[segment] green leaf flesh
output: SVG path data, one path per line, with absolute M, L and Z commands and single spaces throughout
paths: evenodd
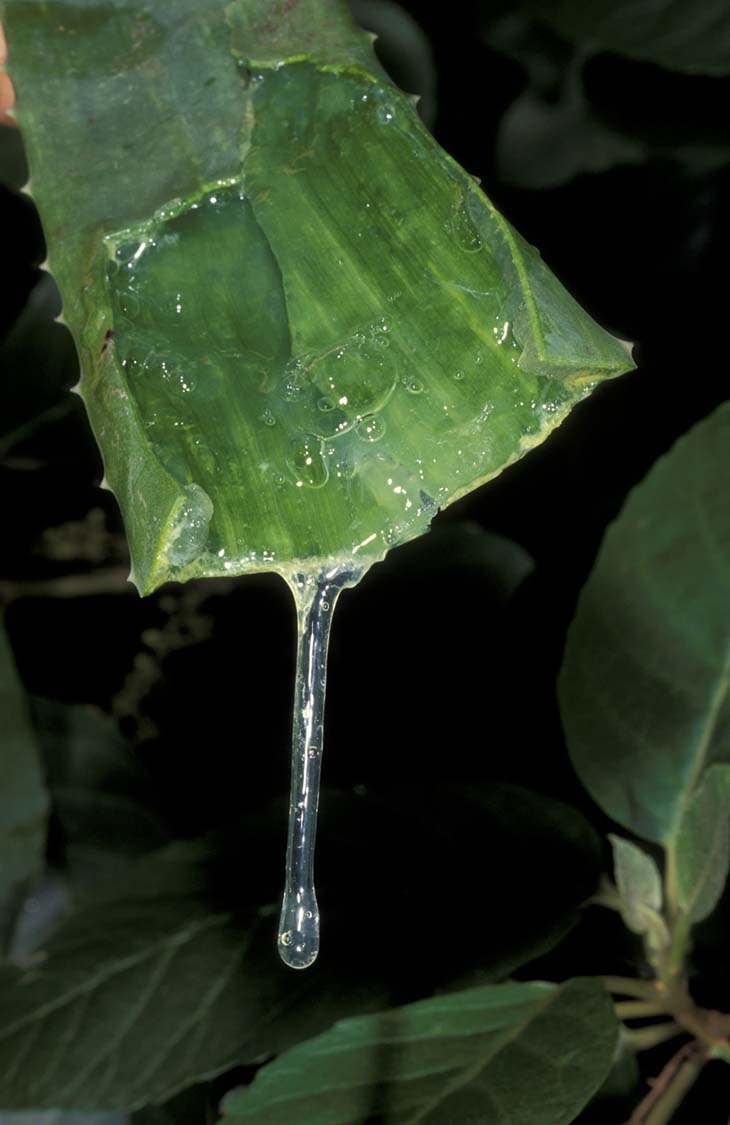
M 192 19 L 189 4 L 161 17 L 147 9 L 49 6 L 66 29 L 65 69 L 51 66 L 57 97 L 75 99 L 71 129 L 79 145 L 96 138 L 96 123 L 81 120 L 94 86 L 98 92 L 97 114 L 122 135 L 106 132 L 111 153 L 95 155 L 89 186 L 52 195 L 58 144 L 30 82 L 43 18 L 39 5 L 9 4 L 11 49 L 17 28 L 20 120 L 27 95 L 33 185 L 48 232 L 52 264 L 65 297 L 65 314 L 80 347 L 83 376 L 80 388 L 104 457 L 107 482 L 120 501 L 132 553 L 134 580 L 144 594 L 169 579 L 276 569 L 286 576 L 355 557 L 364 567 L 426 529 L 435 512 L 491 478 L 541 441 L 598 382 L 631 367 L 626 350 L 588 317 L 466 174 L 441 150 L 422 126 L 409 99 L 367 69 L 297 55 L 244 66 L 239 40 L 251 32 L 246 5 L 230 5 L 226 20 L 204 5 L 204 37 L 182 47 L 179 38 Z M 153 124 L 181 93 L 182 64 L 201 66 L 205 38 L 220 66 L 210 77 L 210 136 L 203 131 L 207 94 L 160 129 L 161 156 L 155 154 Z M 108 78 L 89 62 L 94 41 L 108 58 Z M 131 44 L 132 64 L 109 42 L 113 29 Z M 139 173 L 136 183 L 120 159 L 125 145 Z M 128 116 L 135 111 L 144 115 L 133 141 Z

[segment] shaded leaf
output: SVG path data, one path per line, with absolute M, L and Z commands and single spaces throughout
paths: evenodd
M 491 784 L 421 786 L 415 785 L 355 801 L 325 797 L 318 837 L 318 881 L 324 916 L 329 922 L 325 957 L 333 956 L 336 946 L 350 947 L 350 957 L 360 956 L 411 991 L 408 997 L 452 986 L 454 981 L 477 973 L 480 981 L 501 979 L 553 948 L 578 921 L 581 905 L 596 887 L 601 867 L 600 839 L 580 813 L 558 801 L 516 786 Z M 427 912 L 429 941 L 413 943 L 414 920 Z M 366 929 L 361 926 L 363 902 L 374 904 Z
M 10 644 L 0 619 L 0 714 L 2 718 L 2 788 L 0 792 L 0 948 L 8 941 L 23 890 L 27 882 L 40 871 L 44 856 L 48 802 L 38 751 L 27 711 L 25 694 L 17 673 Z
M 507 983 L 444 996 L 375 1015 L 339 1022 L 331 1031 L 296 1048 L 260 1071 L 249 1088 L 233 1092 L 224 1102 L 224 1119 L 232 1124 L 250 1121 L 265 1125 L 297 1121 L 299 1125 L 360 1125 L 363 1121 L 451 1123 L 470 1120 L 506 1125 L 518 1120 L 521 1125 L 569 1125 L 604 1080 L 611 1064 L 619 1031 L 607 996 L 595 982 L 577 979 L 561 987 L 539 983 Z
M 730 28 L 725 0 L 695 0 L 691 3 L 677 3 L 673 0 L 596 0 L 588 6 L 577 0 L 530 0 L 530 6 L 538 15 L 572 40 L 619 52 L 638 59 L 685 71 L 710 74 L 723 74 L 730 71 Z
M 205 900 L 205 886 L 195 862 L 197 846 L 177 846 L 143 862 L 115 887 L 73 915 L 21 971 L 10 967 L 0 972 L 0 1105 L 19 1109 L 65 1108 L 100 1110 L 141 1107 L 244 1062 L 257 1061 L 321 1030 L 341 1015 L 382 1005 L 387 995 L 368 976 L 345 987 L 340 966 L 335 961 L 294 978 L 274 956 L 275 912 L 249 912 L 236 918 Z M 138 886 L 138 898 L 114 898 Z
M 692 922 L 700 922 L 713 910 L 724 888 L 730 864 L 730 765 L 713 765 L 708 768 L 681 815 L 674 844 L 678 898 L 679 905 Z
M 353 30 L 336 4 L 202 3 L 62 6 L 7 0 L 8 31 L 20 122 L 26 130 L 34 189 L 84 371 L 81 388 L 105 459 L 106 475 L 122 506 L 138 585 L 144 593 L 167 579 L 287 568 L 355 554 L 367 564 L 425 529 L 436 511 L 496 474 L 543 439 L 598 382 L 632 367 L 624 347 L 593 323 L 475 185 L 433 142 L 408 99 L 378 75 L 367 37 Z M 78 161 L 66 169 L 68 153 L 86 152 L 81 179 Z
M 613 835 L 608 835 L 613 851 L 616 884 L 621 901 L 621 912 L 627 926 L 635 933 L 651 935 L 663 945 L 667 944 L 668 936 L 665 924 L 660 914 L 663 903 L 662 877 L 653 858 L 649 854 L 626 839 Z
M 212 1125 L 218 1118 L 215 1107 L 219 1098 L 214 1095 L 212 1084 L 205 1084 L 185 1090 L 169 1101 L 161 1105 L 149 1106 L 135 1112 L 130 1116 L 129 1125 Z
M 685 804 L 708 763 L 730 761 L 730 619 L 727 608 L 730 585 L 730 515 L 726 485 L 730 469 L 730 404 L 723 405 L 678 441 L 631 494 L 621 514 L 605 536 L 595 567 L 584 587 L 568 637 L 559 686 L 561 710 L 572 761 L 587 790 L 612 818 L 642 837 L 666 843 L 675 832 Z
M 157 809 L 157 800 L 150 779 L 140 761 L 120 733 L 114 720 L 97 708 L 36 698 L 32 704 L 33 721 L 42 752 L 65 855 L 74 879 L 90 872 L 101 871 L 119 860 L 159 848 L 169 840 L 169 833 Z
M 500 180 L 525 188 L 538 189 L 564 184 L 579 174 L 604 172 L 617 164 L 640 162 L 648 157 L 647 146 L 635 138 L 625 136 L 602 121 L 593 111 L 584 87 L 584 70 L 590 54 L 584 49 L 575 49 L 523 10 L 508 10 L 497 18 L 488 4 L 484 34 L 490 45 L 519 63 L 528 76 L 527 86 L 510 104 L 500 118 L 496 144 L 496 153 Z
M 89 1114 L 61 1111 L 48 1111 L 44 1113 L 29 1112 L 22 1112 L 0 1113 L 0 1125 L 129 1125 L 129 1120 L 126 1115 L 114 1113 Z

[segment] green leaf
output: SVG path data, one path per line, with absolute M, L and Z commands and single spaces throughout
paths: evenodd
M 561 710 L 572 761 L 585 787 L 610 816 L 638 835 L 657 842 L 668 842 L 675 833 L 684 808 L 708 763 L 730 761 L 730 616 L 727 609 L 730 590 L 730 514 L 726 484 L 730 474 L 730 404 L 725 404 L 684 436 L 631 494 L 619 518 L 607 531 L 595 567 L 583 590 L 568 637 L 559 686 Z
M 67 1108 L 85 1110 L 130 1109 L 166 1099 L 181 1089 L 239 1065 L 276 1053 L 320 1031 L 340 1016 L 381 1006 L 387 994 L 364 972 L 357 982 L 343 983 L 342 964 L 332 961 L 294 979 L 274 955 L 275 910 L 234 915 L 206 901 L 206 877 L 198 862 L 202 857 L 200 844 L 174 845 L 136 865 L 60 927 L 51 940 L 20 970 L 10 967 L 0 970 L 0 1105 L 10 1109 Z
M 693 923 L 701 921 L 710 914 L 722 894 L 730 865 L 730 765 L 714 765 L 709 767 L 685 808 L 679 823 L 675 845 L 675 856 L 678 904 Z
M 0 618 L 0 714 L 2 718 L 2 787 L 0 791 L 0 948 L 6 944 L 14 922 L 16 910 L 26 884 L 42 867 L 45 845 L 48 803 L 38 752 L 26 707 L 25 694 L 19 679 L 8 639 Z
M 578 811 L 554 799 L 511 785 L 492 782 L 488 784 L 421 786 L 413 783 L 373 802 L 368 819 L 355 823 L 356 810 L 349 810 L 350 836 L 340 840 L 343 889 L 338 892 L 354 924 L 362 898 L 388 903 L 383 923 L 373 919 L 368 930 L 374 957 L 385 947 L 391 960 L 405 966 L 422 959 L 427 973 L 443 990 L 456 982 L 478 983 L 501 980 L 557 945 L 579 920 L 581 907 L 598 883 L 601 866 L 600 837 Z M 413 951 L 411 929 L 412 901 L 429 901 L 435 885 L 441 887 L 438 911 L 433 911 L 429 926 L 430 941 L 441 953 L 437 960 Z M 353 839 L 361 841 L 356 855 L 351 852 Z M 403 899 L 402 886 L 409 885 L 409 898 Z
M 666 926 L 660 914 L 663 904 L 662 878 L 653 857 L 626 839 L 613 835 L 608 836 L 613 852 L 616 883 L 621 901 L 621 913 L 629 929 L 636 933 L 650 935 L 662 945 L 666 945 L 668 940 Z
M 575 979 L 562 987 L 541 983 L 507 983 L 456 993 L 371 1016 L 343 1021 L 317 1039 L 304 1043 L 260 1071 L 249 1088 L 233 1092 L 224 1102 L 224 1119 L 232 1125 L 248 1121 L 261 1125 L 348 1125 L 374 1119 L 390 1123 L 490 1121 L 490 1125 L 569 1125 L 606 1077 L 613 1057 L 619 1031 L 607 996 L 595 982 Z
M 50 254 L 82 360 L 82 391 L 105 459 L 106 477 L 122 505 L 137 585 L 144 593 L 168 579 L 314 566 L 317 560 L 357 557 L 367 565 L 426 528 L 435 512 L 495 475 L 543 439 L 597 383 L 632 367 L 624 347 L 593 323 L 468 176 L 433 142 L 408 99 L 379 75 L 366 36 L 351 29 L 340 6 L 330 3 L 183 2 L 164 6 L 132 0 L 92 6 L 7 0 L 8 34 L 18 106 Z
M 577 0 L 531 0 L 531 9 L 571 40 L 618 52 L 637 59 L 684 71 L 719 75 L 730 72 L 730 30 L 726 0 L 694 0 L 690 3 L 678 3 L 674 0 L 594 0 L 589 5 Z

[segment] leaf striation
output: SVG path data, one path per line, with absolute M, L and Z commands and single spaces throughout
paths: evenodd
M 366 566 L 425 530 L 437 511 L 492 477 L 543 439 L 596 384 L 632 367 L 626 348 L 593 323 L 478 188 L 425 131 L 410 100 L 383 77 L 368 41 L 335 4 L 216 3 L 73 5 L 10 1 L 6 5 L 19 119 L 26 132 L 34 189 L 83 368 L 81 390 L 104 456 L 107 482 L 119 499 L 132 552 L 134 581 L 145 594 L 168 579 L 275 569 L 284 575 L 355 557 Z M 63 179 L 69 151 L 91 154 Z

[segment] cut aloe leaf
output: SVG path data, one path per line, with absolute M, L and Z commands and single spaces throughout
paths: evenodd
M 80 348 L 83 394 L 105 461 L 106 479 L 122 506 L 138 588 L 145 594 L 167 580 L 270 569 L 290 576 L 354 559 L 361 569 L 427 528 L 435 512 L 492 477 L 543 439 L 597 383 L 632 367 L 625 348 L 588 317 L 463 170 L 444 153 L 422 126 L 410 100 L 391 85 L 378 70 L 367 37 L 353 29 L 339 6 L 307 0 L 282 15 L 276 4 L 243 2 L 65 4 L 7 0 L 5 11 L 18 115 L 28 145 L 33 189 L 45 224 L 51 269 L 62 287 L 66 319 Z

